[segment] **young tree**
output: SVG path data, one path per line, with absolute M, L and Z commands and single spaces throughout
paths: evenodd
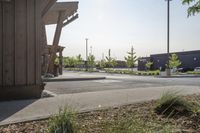
M 150 71 L 152 64 L 153 66 L 153 62 L 149 61 L 145 64 L 145 65 L 148 71 L 149 69 Z
M 113 69 L 116 65 L 117 67 L 117 63 L 116 59 L 112 58 L 111 65 L 111 66 Z
M 179 60 L 177 55 L 176 54 L 172 54 L 169 58 L 169 68 L 171 69 L 176 68 L 181 65 L 181 61 Z
M 115 59 L 111 57 L 111 50 L 109 48 L 108 55 L 107 57 L 106 55 L 106 63 L 110 69 L 110 67 L 114 68 L 117 64 L 116 60 Z
M 105 68 L 106 66 L 106 62 L 103 58 L 99 63 L 100 68 Z
M 126 57 L 125 56 L 126 63 L 129 68 L 132 68 L 132 72 L 133 70 L 133 69 L 137 60 L 137 57 L 135 52 L 134 51 L 133 45 L 131 48 L 131 51 L 126 53 L 129 55 Z
M 77 65 L 81 65 L 83 61 L 83 57 L 82 59 L 81 54 L 77 55 L 79 56 L 76 56 Z
M 91 54 L 91 55 L 88 56 L 88 64 L 92 69 L 95 65 L 95 56 Z
M 188 16 L 194 15 L 200 12 L 200 0 L 182 0 L 183 5 L 184 4 L 188 4 L 188 5 L 192 4 L 188 9 Z

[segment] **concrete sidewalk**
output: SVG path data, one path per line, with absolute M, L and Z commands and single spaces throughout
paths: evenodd
M 105 76 L 101 76 L 89 75 L 87 74 L 89 73 L 85 73 L 88 75 L 84 75 L 82 72 L 69 72 L 67 73 L 63 73 L 63 75 L 59 75 L 58 77 L 50 78 L 43 78 L 43 82 L 56 82 L 71 81 L 78 81 L 93 80 L 102 80 L 107 78 Z
M 130 89 L 114 90 L 95 92 L 79 93 L 73 94 L 59 95 L 55 97 L 36 100 L 11 101 L 9 102 L 0 102 L 0 125 L 8 124 L 12 123 L 28 121 L 42 119 L 49 117 L 49 116 L 58 112 L 59 108 L 67 106 L 73 107 L 74 108 L 81 112 L 99 109 L 109 107 L 117 106 L 134 103 L 139 102 L 146 101 L 159 98 L 163 92 L 168 90 L 179 91 L 185 95 L 185 94 L 189 94 L 200 93 L 200 87 L 194 86 L 170 86 L 168 87 L 164 87 L 144 88 Z

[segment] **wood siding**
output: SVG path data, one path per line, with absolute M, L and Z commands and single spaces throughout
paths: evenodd
M 13 0 L 9 2 L 0 2 L 0 86 L 14 86 L 23 85 L 25 86 L 41 84 L 41 50 L 40 52 L 41 39 L 40 34 L 41 36 L 41 7 L 40 9 L 41 0 Z
M 9 86 L 14 84 L 14 71 L 13 67 L 14 65 L 14 45 L 14 41 L 15 40 L 10 38 L 14 37 L 14 22 L 13 24 L 14 18 L 14 9 L 13 11 L 14 5 L 14 1 L 10 1 L 12 2 L 3 3 L 3 37 L 3 71 L 3 85 L 9 85 Z
M 0 1 L 0 87 L 2 85 L 3 75 L 3 67 L 2 69 L 3 65 L 3 55 L 2 57 L 3 49 L 2 51 L 3 48 L 3 44 L 2 46 L 3 42 L 2 38 L 3 34 L 2 36 L 3 29 L 2 31 L 2 15 L 3 17 L 2 8 L 2 4 Z

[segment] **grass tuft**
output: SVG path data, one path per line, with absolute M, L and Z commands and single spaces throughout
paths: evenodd
M 185 100 L 182 95 L 179 94 L 179 92 L 168 91 L 168 92 L 163 93 L 162 97 L 158 100 L 155 110 L 157 114 L 164 115 L 168 117 L 172 117 L 176 115 L 187 115 L 191 113 L 192 112 L 192 108 L 190 103 Z
M 51 117 L 48 123 L 49 123 L 48 126 L 49 124 L 47 131 L 47 133 L 77 133 L 78 130 L 76 120 L 76 115 L 75 111 L 71 110 L 73 109 L 66 108 L 64 110 L 60 109 L 58 114 Z
M 130 118 L 123 118 L 114 122 L 115 123 L 106 123 L 104 127 L 103 133 L 155 133 L 153 132 L 168 133 L 173 132 L 174 130 L 171 126 L 167 124 L 165 125 L 161 125 L 149 122 L 147 122 L 141 119 L 142 118 L 137 118 L 133 116 L 128 117 Z

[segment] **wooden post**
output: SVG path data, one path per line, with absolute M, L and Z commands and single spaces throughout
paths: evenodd
M 62 75 L 63 73 L 63 59 L 62 50 L 60 50 L 59 53 L 59 74 Z

